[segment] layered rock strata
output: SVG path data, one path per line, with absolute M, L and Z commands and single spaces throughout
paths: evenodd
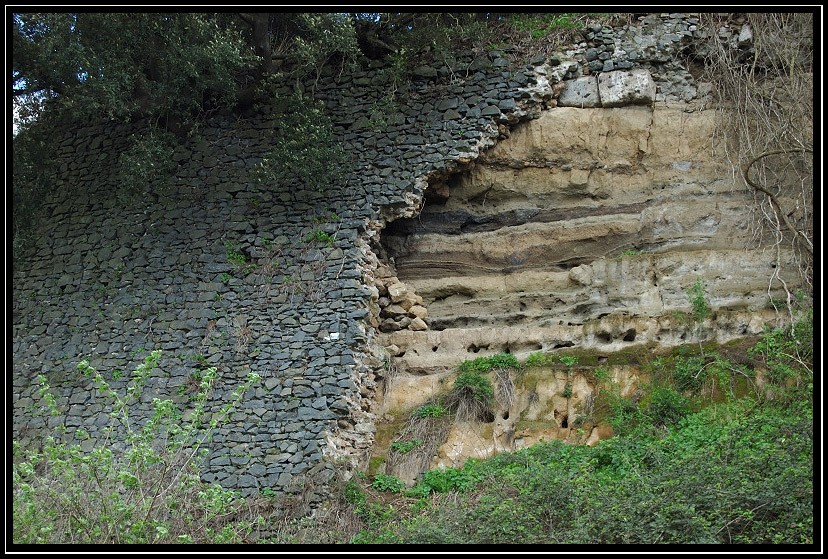
M 585 109 L 558 107 L 527 124 L 484 155 L 468 172 L 454 176 L 446 197 L 432 197 L 419 216 L 390 224 L 383 241 L 399 278 L 422 299 L 430 331 L 387 333 L 387 343 L 412 370 L 450 365 L 482 351 L 522 353 L 571 346 L 596 346 L 608 351 L 632 343 L 680 344 L 687 340 L 688 330 L 674 316 L 690 310 L 688 291 L 695 282 L 702 281 L 715 316 L 707 326 L 719 342 L 759 331 L 775 315 L 768 298 L 783 296 L 782 284 L 768 285 L 776 265 L 793 272 L 789 256 L 751 249 L 752 238 L 745 194 L 736 188 L 714 140 L 714 111 L 687 111 L 682 106 L 662 106 Z
M 414 218 L 397 220 L 384 230 L 383 247 L 395 268 L 395 278 L 422 301 L 429 330 L 389 330 L 380 337 L 397 365 L 383 401 L 386 420 L 393 422 L 450 391 L 458 362 L 505 352 L 522 359 L 535 352 L 560 349 L 593 350 L 602 355 L 646 344 L 662 348 L 710 340 L 720 343 L 761 333 L 766 326 L 781 324 L 772 300 L 785 300 L 784 284 L 771 280 L 778 266 L 789 288 L 799 281 L 790 251 L 765 251 L 754 244 L 746 194 L 737 188 L 715 133 L 715 112 L 681 104 L 640 104 L 649 76 L 641 72 L 615 80 L 627 84 L 614 98 L 627 98 L 628 106 L 605 108 L 556 107 L 519 128 L 463 171 L 430 188 L 422 211 Z M 531 388 L 522 379 L 514 402 L 496 404 L 492 421 L 455 423 L 448 431 L 444 442 L 435 449 L 427 467 L 460 466 L 467 458 L 487 456 L 552 437 L 590 444 L 613 433 L 607 426 L 589 420 L 573 430 L 573 422 L 588 416 L 599 391 L 593 379 L 575 370 L 535 371 Z M 712 314 L 701 324 L 693 324 L 690 292 L 700 282 Z M 641 372 L 634 367 L 614 369 L 614 380 L 628 397 L 639 388 Z M 391 472 L 413 483 L 416 468 L 404 461 L 392 465 Z

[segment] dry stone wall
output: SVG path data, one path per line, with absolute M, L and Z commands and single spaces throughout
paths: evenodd
M 124 201 L 118 196 L 117 161 L 141 126 L 93 123 L 67 132 L 57 155 L 56 194 L 49 200 L 31 257 L 15 266 L 13 284 L 13 435 L 22 440 L 64 425 L 68 434 L 98 431 L 109 422 L 104 404 L 74 366 L 83 359 L 112 378 L 112 387 L 122 390 L 130 373 L 149 350 L 162 349 L 162 361 L 142 396 L 143 411 L 149 411 L 152 398 L 173 398 L 184 405 L 193 392 L 194 370 L 216 365 L 222 378 L 209 404 L 215 413 L 250 371 L 263 377 L 210 443 L 204 478 L 249 495 L 267 487 L 279 492 L 302 492 L 304 479 L 327 480 L 339 461 L 363 467 L 375 436 L 374 398 L 383 355 L 374 353 L 375 326 L 388 319 L 409 332 L 427 327 L 428 314 L 419 296 L 401 284 L 392 263 L 379 259 L 379 233 L 391 220 L 418 215 L 428 187 L 464 168 L 521 122 L 538 117 L 573 80 L 619 69 L 647 69 L 655 87 L 655 102 L 677 98 L 692 101 L 700 97 L 699 89 L 675 55 L 695 37 L 693 17 L 667 13 L 619 29 L 592 28 L 588 40 L 551 59 L 513 60 L 508 50 L 464 55 L 442 65 L 416 67 L 411 83 L 399 84 L 381 63 L 352 73 L 329 72 L 303 85 L 306 94 L 324 102 L 351 162 L 345 181 L 325 193 L 298 188 L 275 189 L 252 180 L 252 171 L 268 151 L 272 129 L 280 126 L 279 114 L 267 106 L 245 118 L 217 116 L 174 153 L 175 179 L 163 189 L 148 189 Z M 48 418 L 38 414 L 36 376 L 44 374 L 56 392 L 62 415 Z M 291 95 L 292 84 L 276 94 Z

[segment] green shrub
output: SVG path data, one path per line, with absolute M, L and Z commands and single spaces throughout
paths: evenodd
M 448 414 L 448 410 L 442 405 L 435 403 L 428 403 L 416 409 L 411 414 L 420 418 L 435 418 L 444 416 Z
M 650 395 L 650 402 L 647 410 L 647 414 L 652 420 L 654 424 L 664 426 L 676 424 L 681 419 L 690 411 L 689 402 L 683 395 L 671 388 L 667 387 L 658 387 L 653 390 Z
M 403 543 L 414 544 L 453 544 L 460 545 L 469 543 L 469 539 L 464 535 L 463 530 L 458 529 L 459 519 L 463 519 L 463 512 L 458 505 L 451 505 L 446 503 L 437 510 L 426 516 L 416 516 L 407 520 L 401 528 L 400 536 Z
M 423 474 L 421 484 L 427 487 L 434 492 L 445 493 L 452 491 L 464 492 L 472 489 L 483 480 L 483 476 L 474 468 L 473 463 L 467 465 L 462 468 L 450 468 L 429 470 Z
M 349 479 L 343 487 L 343 496 L 347 503 L 357 505 L 366 501 L 367 500 L 367 496 L 358 483 L 353 479 Z
M 199 468 L 204 455 L 203 444 L 238 405 L 247 389 L 259 380 L 252 373 L 209 422 L 205 423 L 205 404 L 218 377 L 215 368 L 203 371 L 198 393 L 193 399 L 193 408 L 186 414 L 171 400 L 154 399 L 152 414 L 143 424 L 132 415 L 131 407 L 141 399 L 142 388 L 159 361 L 161 352 L 157 350 L 150 353 L 136 370 L 123 395 L 116 393 L 102 375 L 83 360 L 77 368 L 96 385 L 99 401 L 108 404 L 111 423 L 88 451 L 62 440 L 63 431 L 44 437 L 41 450 L 24 449 L 16 442 L 13 470 L 13 537 L 15 543 L 108 543 L 239 543 L 246 539 L 260 519 L 247 514 L 248 508 L 236 492 L 201 482 Z M 50 413 L 59 416 L 56 399 L 42 374 L 40 395 Z M 90 436 L 78 430 L 74 436 Z
M 225 252 L 228 261 L 237 267 L 242 267 L 247 265 L 248 263 L 247 257 L 237 248 L 236 244 L 229 240 L 225 242 Z
M 357 60 L 361 54 L 353 28 L 353 24 L 349 14 L 341 13 L 298 13 L 294 25 L 302 31 L 293 38 L 288 46 L 283 44 L 282 48 L 288 48 L 294 64 L 284 73 L 289 80 L 280 79 L 283 83 L 290 81 L 300 82 L 307 78 L 314 78 L 318 80 L 323 67 L 330 63 L 332 59 L 338 59 L 343 62 Z
M 158 191 L 170 181 L 177 167 L 173 154 L 177 141 L 174 135 L 157 127 L 149 129 L 146 133 L 133 135 L 129 147 L 120 154 L 118 161 L 118 176 L 119 188 L 116 193 L 121 203 L 129 203 L 137 196 L 144 194 L 147 190 Z
M 493 417 L 492 407 L 495 401 L 493 386 L 490 380 L 475 370 L 466 370 L 457 375 L 452 391 L 445 398 L 446 405 L 454 412 L 456 419 L 461 420 L 484 421 L 491 421 Z
M 419 439 L 413 439 L 408 441 L 395 441 L 391 443 L 390 447 L 392 450 L 401 454 L 405 454 L 416 448 L 423 445 L 423 441 Z
M 552 355 L 547 354 L 540 352 L 533 352 L 527 358 L 524 364 L 528 367 L 539 366 L 551 366 L 557 363 L 561 363 L 567 366 L 572 366 L 578 363 L 578 358 L 574 356 L 558 356 L 557 359 Z
M 494 391 L 491 382 L 477 371 L 465 371 L 459 373 L 455 381 L 453 391 L 455 395 L 462 399 L 467 399 L 486 404 L 494 402 Z
M 553 362 L 552 357 L 542 352 L 532 352 L 526 359 L 525 364 L 527 367 L 544 366 L 549 365 Z
M 506 492 L 493 491 L 482 496 L 469 513 L 471 537 L 472 541 L 480 543 L 503 544 L 518 542 L 525 544 L 544 543 L 544 524 L 541 520 L 541 511 L 530 502 L 524 499 L 502 495 Z
M 249 259 L 234 242 L 227 240 L 225 243 L 225 254 L 228 261 L 230 263 L 234 266 L 238 274 L 247 274 L 253 271 L 257 268 L 257 264 Z M 221 278 L 223 282 L 227 283 L 232 276 L 226 273 Z
M 571 356 L 563 356 L 559 357 L 560 362 L 566 365 L 567 366 L 571 366 L 576 365 L 578 361 L 577 357 Z
M 491 356 L 482 357 L 469 361 L 465 361 L 458 366 L 461 373 L 468 373 L 472 372 L 481 373 L 485 373 L 495 368 L 507 368 L 520 369 L 520 363 L 514 355 L 509 353 L 502 353 Z
M 762 337 L 748 352 L 749 356 L 759 358 L 763 361 L 767 368 L 770 379 L 777 383 L 783 383 L 789 379 L 794 379 L 803 374 L 812 375 L 813 361 L 813 309 L 808 309 L 791 327 L 766 330 Z
M 606 368 L 602 367 L 598 367 L 594 369 L 594 374 L 597 381 L 602 382 L 607 382 L 610 378 L 610 373 Z
M 403 543 L 399 540 L 399 536 L 390 528 L 386 528 L 381 530 L 360 530 L 354 536 L 349 543 L 354 544 L 396 544 Z
M 428 485 L 421 482 L 412 487 L 404 491 L 404 496 L 417 499 L 425 499 L 430 496 L 432 492 L 432 488 Z
M 639 409 L 637 402 L 622 396 L 616 392 L 612 392 L 607 396 L 607 400 L 611 413 L 609 421 L 613 429 L 616 434 L 627 434 L 633 431 L 640 424 L 641 420 L 645 418 Z
M 259 164 L 254 168 L 252 176 L 255 181 L 278 189 L 291 190 L 305 189 L 323 191 L 343 181 L 347 176 L 348 165 L 349 161 L 346 152 L 336 140 L 332 124 L 322 105 L 309 99 L 291 98 L 283 101 L 277 126 L 273 130 L 273 136 L 270 142 L 271 148 L 262 158 Z
M 673 373 L 675 386 L 681 391 L 690 391 L 696 394 L 701 389 L 707 379 L 704 359 L 700 357 L 677 357 L 674 363 L 674 368 Z
M 696 335 L 701 336 L 704 320 L 712 313 L 706 296 L 705 289 L 702 279 L 698 278 L 688 292 L 688 297 L 691 303 L 693 319 L 695 323 Z
M 320 229 L 315 229 L 305 237 L 305 242 L 311 242 L 322 243 L 329 247 L 332 247 L 334 242 L 334 237 L 324 231 Z
M 394 476 L 386 474 L 377 474 L 371 485 L 372 488 L 378 491 L 397 493 L 401 493 L 405 488 L 405 484 L 399 479 Z
M 529 34 L 531 38 L 535 40 L 543 38 L 552 33 L 562 30 L 571 30 L 579 28 L 583 26 L 583 22 L 578 20 L 583 14 L 571 13 L 556 13 L 554 14 L 518 14 L 510 16 L 509 23 L 514 27 L 516 31 Z

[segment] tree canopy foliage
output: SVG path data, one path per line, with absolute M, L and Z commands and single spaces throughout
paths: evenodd
M 31 120 L 48 106 L 52 110 L 70 110 L 75 117 L 102 116 L 115 119 L 146 117 L 186 119 L 201 112 L 252 102 L 256 86 L 270 74 L 288 69 L 297 73 L 319 67 L 333 58 L 355 60 L 364 54 L 357 45 L 376 56 L 382 44 L 388 53 L 396 49 L 400 42 L 390 36 L 412 32 L 416 14 L 282 13 L 114 13 L 13 13 L 12 18 L 12 71 L 13 95 L 21 123 Z M 432 18 L 423 15 L 420 20 L 431 22 Z
M 28 96 L 29 104 L 21 104 L 30 111 L 37 110 L 47 103 L 61 109 L 70 110 L 77 116 L 125 119 L 134 116 L 164 116 L 174 113 L 187 114 L 229 102 L 235 95 L 237 75 L 253 65 L 253 55 L 246 49 L 240 28 L 213 15 L 204 14 L 92 13 L 60 13 L 56 14 L 15 14 L 13 32 L 13 76 L 15 97 Z
M 18 13 L 11 14 L 13 95 L 21 123 L 31 120 L 46 108 L 68 110 L 76 117 L 102 116 L 115 119 L 154 117 L 177 122 L 217 108 L 236 108 L 254 103 L 258 87 L 271 73 L 305 75 L 327 63 L 365 61 L 403 53 L 430 57 L 460 44 L 484 46 L 483 35 L 497 30 L 501 38 L 506 30 L 517 43 L 522 34 L 572 28 L 584 14 L 544 14 L 536 24 L 528 25 L 534 14 L 470 13 L 143 13 L 121 12 L 95 13 Z

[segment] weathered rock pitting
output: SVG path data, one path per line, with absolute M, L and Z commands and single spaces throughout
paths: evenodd
M 570 348 L 612 352 L 643 344 L 664 348 L 702 340 L 722 342 L 757 334 L 780 318 L 769 298 L 785 298 L 783 285 L 768 281 L 778 265 L 789 287 L 798 283 L 790 251 L 770 252 L 755 247 L 746 206 L 748 199 L 735 185 L 714 132 L 715 112 L 681 103 L 637 106 L 634 93 L 619 92 L 615 97 L 629 99 L 629 106 L 605 108 L 556 107 L 516 129 L 464 171 L 431 186 L 420 214 L 391 223 L 383 232 L 383 247 L 394 266 L 394 278 L 422 300 L 429 330 L 387 330 L 381 337 L 398 369 L 385 392 L 384 409 L 389 419 L 398 417 L 450 390 L 455 368 L 462 361 L 505 352 L 522 359 L 534 352 Z M 591 444 L 612 433 L 603 425 L 588 423 L 576 435 L 569 425 L 597 393 L 584 376 L 558 372 L 536 383 L 530 405 L 526 386 L 518 389 L 517 404 L 498 407 L 493 423 L 461 423 L 453 426 L 429 466 L 459 466 L 468 457 L 484 457 L 550 437 Z M 691 318 L 690 288 L 700 280 L 712 313 L 698 329 Z M 411 472 L 403 465 L 388 466 L 410 481 Z M 565 383 L 575 396 L 561 397 Z M 636 88 L 636 79 L 617 80 Z
M 395 222 L 384 231 L 384 245 L 396 266 L 396 276 L 422 298 L 431 332 L 398 332 L 388 334 L 388 344 L 397 347 L 401 360 L 418 369 L 461 361 L 476 348 L 485 347 L 493 352 L 551 348 L 564 343 L 590 347 L 654 341 L 667 346 L 684 342 L 688 332 L 670 317 L 691 309 L 687 291 L 698 279 L 703 282 L 712 307 L 718 314 L 709 331 L 721 342 L 761 330 L 761 323 L 774 317 L 768 306 L 768 279 L 776 263 L 776 254 L 752 249 L 745 195 L 734 187 L 714 140 L 714 111 L 685 111 L 683 106 L 594 109 L 557 108 L 528 123 L 481 157 L 471 170 L 452 179 L 447 195 L 425 205 L 419 216 Z M 446 348 L 457 348 L 454 356 Z

